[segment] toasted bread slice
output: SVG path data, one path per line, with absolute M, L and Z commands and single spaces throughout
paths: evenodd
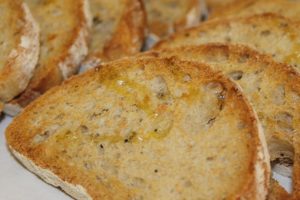
M 29 6 L 35 18 L 38 22 L 41 28 L 41 50 L 37 68 L 25 92 L 18 98 L 5 107 L 5 111 L 9 114 L 14 114 L 31 101 L 32 97 L 36 97 L 43 93 L 50 88 L 61 83 L 65 79 L 77 72 L 79 65 L 87 54 L 87 46 L 89 19 L 89 8 L 87 0 L 80 0 L 76 1 L 70 0 L 51 0 L 47 1 L 25 0 L 25 1 Z
M 1 31 L 0 36 L 0 104 L 9 101 L 20 93 L 26 88 L 35 68 L 37 62 L 39 51 L 39 29 L 28 8 L 22 1 L 18 0 L 13 1 L 9 0 L 0 0 L 0 11 L 1 15 L 0 26 Z
M 296 142 L 299 141 L 300 129 L 300 75 L 291 67 L 287 65 L 274 62 L 270 57 L 260 54 L 255 51 L 243 46 L 216 44 L 210 44 L 201 46 L 180 47 L 172 49 L 164 49 L 160 52 L 151 52 L 143 55 L 155 56 L 159 55 L 163 57 L 177 56 L 185 60 L 208 63 L 213 69 L 222 71 L 240 85 L 245 95 L 250 101 L 255 109 L 264 128 L 265 133 L 272 162 L 279 162 L 286 165 L 290 165 L 294 162 L 293 183 L 294 195 L 296 199 L 300 199 L 300 164 L 297 158 L 300 157 L 299 147 Z M 285 173 L 280 171 L 277 173 Z
M 300 22 L 300 1 L 284 0 L 253 0 L 241 1 L 239 0 L 229 6 L 228 6 L 224 9 L 223 9 L 218 12 L 214 12 L 210 17 L 211 18 L 218 17 L 222 18 L 226 17 L 239 16 L 249 16 L 254 14 L 271 13 L 276 13 L 286 17 L 292 18 L 292 19 Z
M 147 41 L 147 48 L 151 47 L 152 45 L 160 39 L 163 39 L 177 31 L 190 27 L 197 25 L 199 23 L 201 16 L 201 7 L 202 5 L 200 0 L 184 0 L 186 1 L 178 0 L 164 0 L 158 1 L 148 0 L 144 0 L 145 6 L 147 13 L 147 17 L 149 29 L 149 35 Z
M 283 17 L 276 14 L 263 14 L 259 15 L 255 15 L 250 17 L 244 17 L 232 19 L 220 20 L 222 19 L 209 21 L 197 27 L 175 34 L 167 40 L 161 42 L 155 47 L 156 49 L 166 47 L 173 47 L 192 44 L 194 45 L 212 42 L 232 43 L 237 44 L 243 44 L 253 48 L 263 53 L 271 55 L 276 61 L 283 62 L 293 66 L 299 70 L 300 68 L 300 59 L 299 55 L 300 47 L 300 34 L 299 30 L 300 24 Z
M 82 65 L 83 70 L 94 67 L 100 64 L 101 61 L 107 61 L 135 54 L 141 50 L 144 41 L 146 26 L 146 14 L 141 0 L 109 0 L 111 1 L 103 0 L 90 0 L 93 21 L 92 32 L 91 36 L 92 40 L 89 50 L 89 56 Z
M 12 123 L 6 131 L 7 143 L 15 156 L 29 169 L 51 184 L 58 186 L 77 199 L 194 199 L 264 199 L 267 192 L 269 174 L 268 155 L 263 133 L 255 114 L 238 88 L 234 84 L 219 73 L 215 73 L 205 65 L 191 62 L 183 62 L 176 59 L 155 59 L 151 58 L 139 59 L 132 58 L 115 61 L 94 69 L 80 76 L 72 78 L 61 86 L 54 88 L 28 106 Z

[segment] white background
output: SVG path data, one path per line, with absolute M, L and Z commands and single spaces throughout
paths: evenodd
M 71 198 L 59 190 L 47 184 L 30 172 L 25 169 L 21 164 L 19 164 L 9 152 L 6 145 L 4 132 L 6 127 L 12 119 L 10 117 L 6 117 L 0 121 L 0 200 L 70 200 Z M 281 176 L 277 174 L 274 174 L 275 178 L 280 181 L 281 185 L 283 185 L 289 192 L 291 189 L 291 183 L 290 179 Z

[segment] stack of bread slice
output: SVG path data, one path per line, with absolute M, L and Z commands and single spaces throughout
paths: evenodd
M 32 45 L 25 61 L 31 61 L 25 85 L 17 90 L 2 86 L 12 93 L 0 93 L 0 110 L 3 106 L 5 112 L 14 115 L 24 109 L 6 130 L 7 143 L 13 154 L 30 170 L 49 183 L 61 188 L 76 199 L 268 199 L 300 199 L 300 53 L 299 12 L 300 2 L 279 0 L 249 0 L 243 1 L 191 0 L 187 1 L 169 0 L 156 1 L 138 0 L 119 0 L 37 1 L 25 0 L 40 27 L 40 56 L 37 62 L 39 42 L 37 25 L 22 1 L 0 0 L 4 6 L 21 5 L 31 20 L 31 30 L 35 40 L 28 43 L 20 39 L 22 45 Z M 285 191 L 271 176 L 270 166 L 278 166 L 275 171 L 294 180 L 291 194 Z M 200 23 L 201 13 L 206 3 L 209 12 L 208 21 Z M 11 43 L 0 50 L 4 56 L 14 49 Z M 64 81 L 78 72 L 80 65 L 85 72 Z M 151 50 L 138 54 L 143 49 L 147 49 L 157 42 Z M 0 74 L 0 85 L 7 82 Z
M 26 0 L 23 2 L 27 3 L 30 8 L 33 15 L 37 21 L 41 30 L 40 35 L 40 40 L 41 48 L 38 62 L 32 78 L 27 88 L 15 99 L 7 104 L 4 108 L 5 112 L 9 114 L 14 115 L 20 111 L 25 106 L 41 94 L 50 88 L 61 83 L 65 79 L 69 77 L 77 71 L 80 63 L 87 53 L 87 45 L 89 21 L 88 4 L 87 0 L 81 0 L 75 1 L 68 0 L 60 1 L 56 0 L 50 1 L 42 1 Z

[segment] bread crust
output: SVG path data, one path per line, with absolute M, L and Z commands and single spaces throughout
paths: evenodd
M 229 17 L 244 16 L 250 16 L 255 14 L 270 13 L 275 13 L 299 22 L 300 22 L 299 11 L 300 11 L 299 6 L 299 1 L 295 1 L 275 0 L 263 0 L 265 1 L 248 0 L 244 1 L 236 0 L 234 2 L 223 8 L 219 8 L 218 12 L 211 13 L 213 14 L 209 16 L 210 19 L 219 18 Z
M 192 28 L 173 35 L 167 39 L 158 43 L 153 49 L 157 49 L 167 47 L 173 47 L 185 45 L 199 45 L 212 42 L 215 42 L 231 44 L 239 44 L 246 45 L 262 53 L 272 56 L 273 59 L 278 62 L 282 62 L 292 66 L 296 69 L 300 69 L 300 60 L 298 56 L 300 37 L 298 30 L 299 23 L 296 22 L 277 14 L 271 13 L 265 13 L 246 17 L 240 17 L 228 19 L 222 19 L 210 20 L 197 27 Z M 281 36 L 285 34 L 285 38 Z
M 271 182 L 270 188 L 268 196 L 268 198 L 266 199 L 271 200 L 287 200 L 291 199 L 291 195 L 286 191 L 282 188 L 276 180 L 272 179 Z
M 31 94 L 34 93 L 34 98 L 42 94 L 53 86 L 58 85 L 64 80 L 77 72 L 79 68 L 79 65 L 88 53 L 88 44 L 89 30 L 91 23 L 91 17 L 90 17 L 88 0 L 81 0 L 73 6 L 78 6 L 77 10 L 80 12 L 76 13 L 73 13 L 78 19 L 75 26 L 73 31 L 70 35 L 71 38 L 69 43 L 64 46 L 62 51 L 59 57 L 53 59 L 53 58 L 48 61 L 46 66 L 43 66 L 43 69 L 36 71 L 28 86 L 24 92 L 18 97 L 6 104 L 4 111 L 8 114 L 13 116 L 19 113 L 24 107 L 33 100 Z
M 125 4 L 120 14 L 121 16 L 114 30 L 110 39 L 106 41 L 102 48 L 97 49 L 96 51 L 90 52 L 88 56 L 85 60 L 81 65 L 83 72 L 98 65 L 102 62 L 105 62 L 116 59 L 126 56 L 130 56 L 137 53 L 141 50 L 143 43 L 146 31 L 146 15 L 144 7 L 142 0 L 126 0 L 120 2 Z M 93 0 L 91 3 L 93 7 Z M 92 36 L 91 36 L 93 41 L 93 34 Z M 100 34 L 99 32 L 95 34 Z
M 125 188 L 117 182 L 111 183 L 119 192 L 111 194 L 108 189 L 99 183 L 96 185 L 90 175 L 79 170 L 77 171 L 75 166 L 71 166 L 65 161 L 55 159 L 50 162 L 44 159 L 44 152 L 49 150 L 44 149 L 43 145 L 36 147 L 32 146 L 32 139 L 34 135 L 31 131 L 27 131 L 23 119 L 31 120 L 34 112 L 41 106 L 46 104 L 50 106 L 53 102 L 48 102 L 50 96 L 67 88 L 73 87 L 82 81 L 86 81 L 92 77 L 98 76 L 101 77 L 111 77 L 115 73 L 119 73 L 126 68 L 136 66 L 143 66 L 154 63 L 158 65 L 162 64 L 167 65 L 167 69 L 172 71 L 173 65 L 188 67 L 181 69 L 188 70 L 189 67 L 206 72 L 201 74 L 206 77 L 214 77 L 223 83 L 228 92 L 229 98 L 235 101 L 235 106 L 239 107 L 246 115 L 241 116 L 248 124 L 251 136 L 249 139 L 253 141 L 253 145 L 248 146 L 251 161 L 249 163 L 249 173 L 244 175 L 244 184 L 241 190 L 237 194 L 233 194 L 229 199 L 264 199 L 267 193 L 270 170 L 268 162 L 268 154 L 266 150 L 263 134 L 255 113 L 237 86 L 220 74 L 212 71 L 207 66 L 197 63 L 180 61 L 174 58 L 170 59 L 160 59 L 146 58 L 137 60 L 125 59 L 113 62 L 90 71 L 80 76 L 73 77 L 69 80 L 65 81 L 63 85 L 51 89 L 31 104 L 25 108 L 23 113 L 15 118 L 13 122 L 6 130 L 6 136 L 7 142 L 14 155 L 27 167 L 42 178 L 54 185 L 54 181 L 49 181 L 49 176 L 55 178 L 54 174 L 65 182 L 58 181 L 56 186 L 61 186 L 69 195 L 74 195 L 73 190 L 68 186 L 72 185 L 77 188 L 85 188 L 87 194 L 93 199 L 130 199 L 134 194 Z M 88 196 L 80 189 L 79 192 L 83 192 L 82 195 Z M 157 70 L 161 70 L 159 67 Z
M 218 15 L 219 15 L 225 11 L 226 13 L 226 10 L 239 4 L 247 4 L 245 3 L 249 2 L 253 0 L 205 0 L 206 2 L 207 7 L 209 12 L 209 16 Z
M 11 12 L 19 12 L 23 23 L 18 43 L 18 46 L 12 49 L 6 61 L 5 65 L 0 72 L 0 101 L 3 103 L 8 101 L 15 97 L 25 89 L 29 81 L 32 76 L 38 59 L 39 51 L 39 28 L 37 24 L 33 18 L 26 4 L 20 1 L 10 2 L 15 5 L 15 8 L 19 10 Z
M 79 200 L 90 200 L 92 199 L 85 189 L 82 186 L 78 185 L 73 185 L 63 180 L 52 172 L 52 171 L 45 169 L 42 168 L 38 166 L 32 161 L 16 151 L 15 151 L 10 147 L 9 147 L 14 156 L 27 168 L 32 172 L 39 175 L 44 181 L 56 187 L 60 187 L 69 194 L 73 197 Z

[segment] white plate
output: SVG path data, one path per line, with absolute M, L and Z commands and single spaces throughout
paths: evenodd
M 71 198 L 64 193 L 57 189 L 47 184 L 27 170 L 20 164 L 19 164 L 9 152 L 6 145 L 5 140 L 4 132 L 6 127 L 12 119 L 6 116 L 0 123 L 0 131 L 1 135 L 0 138 L 0 200 L 70 200 Z
M 9 117 L 5 117 L 0 123 L 0 187 L 0 200 L 55 200 L 70 200 L 71 198 L 64 193 L 57 189 L 47 184 L 33 174 L 26 170 L 22 165 L 17 162 L 9 152 L 6 145 L 5 140 L 4 133 L 5 129 L 8 125 L 12 119 Z M 274 173 L 273 176 L 285 187 L 287 191 L 291 191 L 291 180 L 278 174 Z

